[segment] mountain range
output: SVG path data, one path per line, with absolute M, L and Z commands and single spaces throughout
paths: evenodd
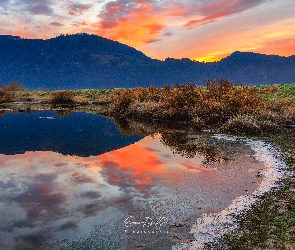
M 235 82 L 241 82 L 245 85 L 258 85 L 280 83 L 295 83 L 295 56 L 283 57 L 275 55 L 267 55 L 249 52 L 235 52 L 218 62 L 209 63 L 193 61 L 187 58 L 179 59 L 168 58 L 163 61 L 150 58 L 141 52 L 129 46 L 99 36 L 84 34 L 62 35 L 47 40 L 37 39 L 24 39 L 17 36 L 5 35 L 0 35 L 0 84 L 7 84 L 14 81 L 22 83 L 29 89 L 76 89 L 147 86 L 162 86 L 167 83 L 172 84 L 194 82 L 200 85 L 204 84 L 204 79 L 214 79 L 227 78 Z

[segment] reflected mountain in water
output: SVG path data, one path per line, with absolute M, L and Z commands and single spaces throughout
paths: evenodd
M 14 114 L 9 112 L 2 115 L 0 119 L 0 153 L 5 154 L 19 154 L 28 151 L 52 151 L 61 153 L 65 155 L 72 155 L 85 156 L 96 155 L 129 145 L 143 138 L 137 135 L 127 136 L 123 136 L 117 128 L 113 121 L 102 116 L 85 113 L 75 113 L 63 112 L 60 114 L 68 116 L 61 116 L 53 111 L 47 111 L 45 112 L 20 113 Z

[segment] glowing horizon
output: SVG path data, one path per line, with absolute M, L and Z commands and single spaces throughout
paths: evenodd
M 16 2 L 5 0 L 0 2 L 0 34 L 16 35 L 25 38 L 36 38 L 47 39 L 63 34 L 87 33 L 94 34 L 117 41 L 135 48 L 152 58 L 163 60 L 168 57 L 177 59 L 188 58 L 194 60 L 207 62 L 220 60 L 235 51 L 248 51 L 266 54 L 274 54 L 282 56 L 295 55 L 295 2 L 291 0 L 272 1 L 260 0 L 247 1 L 243 0 L 228 1 L 222 0 L 199 1 L 187 0 L 180 1 L 154 0 L 133 0 L 95 1 L 91 0 L 85 1 L 74 1 L 68 0 L 61 2 L 50 0 L 23 0 Z

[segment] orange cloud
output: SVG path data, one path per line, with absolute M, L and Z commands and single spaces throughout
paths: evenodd
M 283 56 L 288 56 L 294 54 L 295 54 L 295 36 L 291 37 L 290 37 L 282 39 L 278 39 L 264 42 L 259 45 L 257 49 L 253 50 L 254 51 L 255 51 L 266 54 L 277 54 Z
M 101 174 L 106 178 L 109 184 L 118 186 L 123 189 L 127 189 L 133 187 L 140 192 L 146 196 L 150 195 L 151 188 L 156 180 L 161 179 L 166 176 L 167 176 L 168 172 L 165 167 L 165 163 L 159 160 L 157 153 L 147 148 L 140 143 L 136 143 L 125 148 L 106 153 L 97 157 L 101 160 L 102 170 Z
M 105 8 L 99 16 L 100 20 L 99 25 L 99 35 L 101 35 L 117 41 L 128 43 L 131 46 L 136 46 L 140 44 L 153 42 L 158 41 L 159 32 L 166 28 L 165 22 L 164 20 L 164 16 L 158 15 L 154 8 L 152 1 L 113 1 L 106 4 Z

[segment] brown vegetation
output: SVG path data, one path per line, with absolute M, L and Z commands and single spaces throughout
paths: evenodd
M 225 132 L 252 134 L 259 134 L 263 133 L 276 132 L 280 126 L 291 125 L 295 123 L 295 107 L 294 102 L 282 99 L 269 101 L 265 99 L 263 95 L 277 92 L 278 88 L 275 86 L 265 90 L 256 87 L 244 86 L 236 86 L 227 79 L 222 79 L 218 81 L 206 80 L 207 88 L 201 88 L 193 83 L 171 86 L 167 85 L 163 88 L 151 87 L 147 88 L 121 89 L 114 91 L 109 98 L 109 103 L 105 110 L 105 114 L 128 117 L 160 119 L 189 122 L 196 127 L 201 129 L 208 128 L 218 128 Z
M 72 91 L 67 91 L 61 90 L 59 91 L 53 91 L 51 94 L 52 97 L 51 102 L 54 104 L 73 104 L 74 102 L 74 95 Z
M 6 86 L 6 89 L 9 91 L 22 91 L 26 90 L 26 87 L 21 83 L 16 82 L 12 82 Z
M 11 93 L 4 87 L 1 87 L 0 90 L 0 103 L 10 102 L 13 101 L 13 97 Z
M 25 86 L 23 84 L 16 82 L 11 82 L 11 83 L 7 85 L 1 84 L 0 87 L 0 103 L 3 103 L 10 102 L 14 101 L 14 96 L 13 91 L 22 91 L 26 90 Z

